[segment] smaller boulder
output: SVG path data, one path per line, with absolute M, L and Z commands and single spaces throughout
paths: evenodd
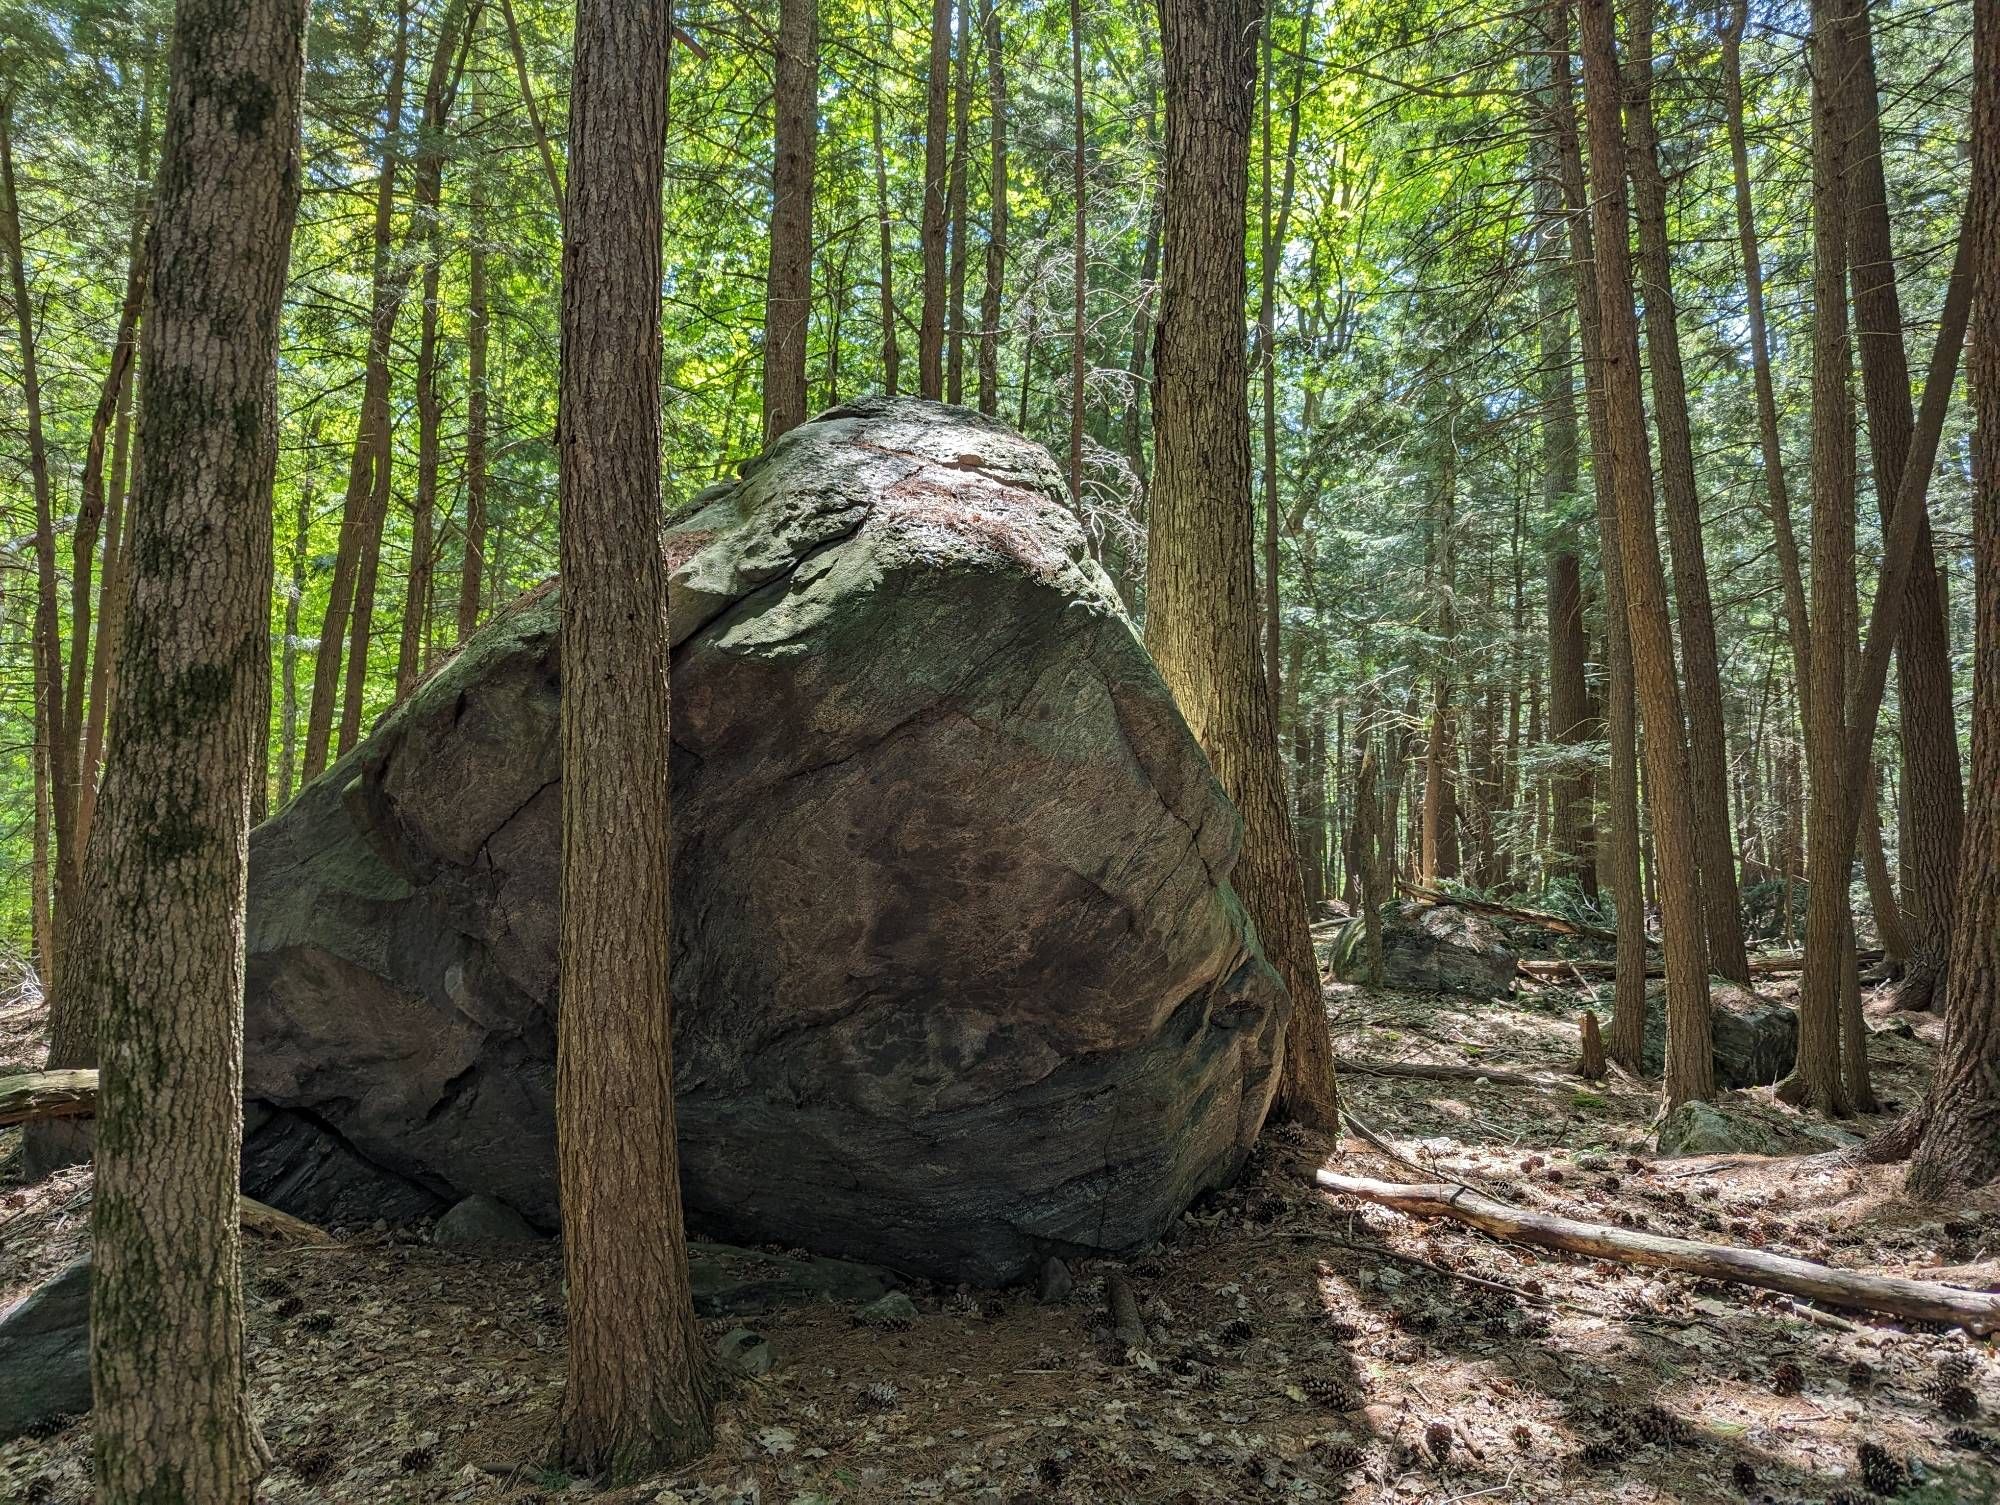
M 496 1245 L 515 1245 L 540 1241 L 541 1237 L 520 1213 L 499 1199 L 476 1193 L 456 1203 L 440 1218 L 432 1231 L 432 1241 L 437 1245 L 477 1250 Z
M 53 1418 L 87 1412 L 91 1407 L 89 1316 L 92 1266 L 88 1255 L 82 1255 L 0 1315 L 0 1442 L 12 1439 Z
M 1045 1304 L 1059 1303 L 1067 1300 L 1073 1288 L 1073 1280 L 1068 1267 L 1062 1259 L 1052 1255 L 1043 1264 L 1037 1284 L 1036 1299 Z
M 1383 986 L 1411 991 L 1456 993 L 1485 998 L 1506 998 L 1511 994 L 1518 958 L 1498 928 L 1480 916 L 1454 906 L 1421 904 L 1412 901 L 1386 906 L 1382 915 Z M 1345 981 L 1363 981 L 1366 964 L 1365 946 L 1358 944 L 1336 947 L 1336 972 Z
M 1792 1070 L 1796 1057 L 1797 1019 L 1795 1011 L 1722 978 L 1711 978 L 1712 1053 L 1717 1087 L 1728 1090 L 1764 1086 L 1777 1082 Z M 1665 981 L 1648 983 L 1646 1025 L 1641 1064 L 1647 1073 L 1655 1076 L 1664 1070 L 1666 1024 Z
M 855 1314 L 855 1321 L 861 1325 L 881 1330 L 894 1331 L 907 1329 L 915 1323 L 919 1315 L 918 1311 L 910 1297 L 901 1291 L 894 1291 L 858 1309 Z
M 1779 1129 L 1748 1116 L 1723 1109 L 1711 1103 L 1696 1101 L 1681 1104 L 1662 1119 L 1655 1134 L 1658 1155 L 1669 1158 L 1725 1154 L 1785 1155 L 1794 1151 L 1794 1139 Z
M 726 1370 L 741 1377 L 752 1378 L 768 1374 L 774 1365 L 773 1347 L 763 1335 L 747 1328 L 738 1327 L 726 1334 L 718 1346 L 719 1361 Z
M 689 1247 L 690 1276 L 695 1308 L 702 1317 L 750 1315 L 823 1302 L 844 1305 L 864 1305 L 878 1300 L 891 1290 L 894 1278 L 878 1267 L 856 1262 L 797 1253 L 779 1254 L 693 1240 Z

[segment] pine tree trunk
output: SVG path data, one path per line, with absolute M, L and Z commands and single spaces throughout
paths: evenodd
M 98 628 L 92 661 L 88 708 L 83 735 L 81 783 L 78 825 L 87 846 L 87 833 L 93 821 L 116 663 L 122 639 L 131 528 L 127 483 L 136 454 L 131 421 L 135 392 L 141 383 L 135 361 L 121 394 L 113 428 L 110 484 L 106 507 L 105 546 L 98 606 Z
M 1970 346 L 1969 375 L 1975 406 L 1973 529 L 1975 646 L 1972 722 L 1972 768 L 1947 993 L 1946 1040 L 1928 1095 L 1924 1126 L 1913 1156 L 1907 1187 L 1912 1196 L 1936 1198 L 1960 1188 L 1983 1186 L 2000 1174 L 2000 0 L 1974 0 L 1973 203 L 1967 230 L 1978 249 L 1975 268 L 1977 320 Z
M 1652 106 L 1654 0 L 1629 0 L 1626 123 L 1639 248 L 1637 267 L 1642 282 L 1647 356 L 1659 444 L 1659 476 L 1671 551 L 1687 718 L 1689 779 L 1694 811 L 1696 852 L 1710 971 L 1748 987 L 1751 979 L 1743 936 L 1729 812 L 1729 780 L 1719 662 L 1672 279 L 1665 182 L 1661 173 Z
M 944 396 L 943 357 L 946 281 L 951 45 L 953 0 L 933 0 L 932 6 L 927 77 L 927 102 L 922 214 L 920 228 L 922 276 L 921 305 L 918 339 L 919 391 L 922 397 L 937 400 Z
M 965 295 L 969 256 L 968 233 L 968 179 L 970 167 L 970 122 L 971 0 L 956 0 L 952 152 L 948 177 L 947 214 L 950 228 L 946 378 L 946 400 L 954 405 L 963 402 L 966 322 Z
M 558 1453 L 569 1467 L 626 1481 L 699 1455 L 710 1444 L 713 1385 L 692 1305 L 680 1195 L 673 1091 L 670 980 L 670 738 L 666 576 L 660 541 L 660 293 L 664 143 L 671 24 L 668 0 L 580 0 L 576 24 L 567 241 L 563 263 L 560 440 L 563 767 L 557 1095 L 558 1154 L 569 1322 L 567 1380 L 558 1415 Z
M 308 782 L 317 777 L 329 761 L 341 680 L 342 652 L 357 597 L 357 577 L 371 528 L 370 516 L 377 491 L 376 472 L 388 464 L 389 350 L 403 285 L 393 273 L 390 260 L 395 185 L 400 163 L 399 134 L 408 51 L 409 0 L 398 0 L 397 33 L 384 100 L 381 149 L 374 220 L 374 260 L 368 344 L 362 397 L 343 505 L 343 521 L 315 662 L 302 777 Z M 379 523 L 372 530 L 379 539 Z
M 1782 1094 L 1822 1112 L 1844 1114 L 1852 1110 L 1840 1058 L 1843 952 L 1848 927 L 1851 848 L 1841 840 L 1841 815 L 1846 799 L 1844 756 L 1847 672 L 1853 629 L 1855 442 L 1850 384 L 1851 357 L 1846 298 L 1846 220 L 1850 150 L 1839 93 L 1842 84 L 1833 0 L 1815 0 L 1813 7 L 1813 316 L 1811 593 L 1810 616 L 1816 635 L 1806 707 L 1807 814 L 1805 971 L 1800 993 L 1797 1065 Z
M 298 669 L 301 609 L 307 581 L 306 570 L 311 517 L 317 490 L 311 482 L 315 472 L 309 461 L 297 486 L 283 626 L 281 661 L 280 751 L 278 777 L 280 806 L 291 802 L 297 781 L 299 729 Z M 316 446 L 318 431 L 316 423 L 307 433 L 308 450 Z
M 817 0 L 781 0 L 775 62 L 775 145 L 763 355 L 763 442 L 766 447 L 807 418 L 807 345 L 811 307 L 819 61 Z
M 1455 595 L 1456 553 L 1456 457 L 1453 424 L 1456 405 L 1448 401 L 1436 516 L 1433 534 L 1435 554 L 1432 632 L 1439 645 L 1432 671 L 1432 703 L 1426 752 L 1419 880 L 1427 886 L 1460 876 L 1460 856 L 1458 835 L 1456 713 L 1453 706 L 1456 621 Z
M 1286 806 L 1272 702 L 1259 666 L 1247 374 L 1241 323 L 1246 291 L 1240 227 L 1245 221 L 1255 73 L 1255 6 L 1248 0 L 1160 0 L 1166 107 L 1164 278 L 1156 359 L 1155 474 L 1149 511 L 1147 647 L 1245 823 L 1243 854 L 1232 877 L 1269 956 L 1294 999 L 1280 1090 L 1280 1109 L 1313 1128 L 1337 1130 L 1338 1108 L 1329 1039 Z
M 1904 795 L 1911 811 L 1909 860 L 1915 888 L 1909 971 L 1898 991 L 1902 1007 L 1927 1008 L 1949 962 L 1964 806 L 1944 599 L 1927 518 L 1921 518 L 1896 653 L 1904 767 Z M 1914 426 L 1912 394 L 1895 272 L 1879 125 L 1876 78 L 1867 9 L 1861 0 L 1842 0 L 1828 20 L 1838 31 L 1841 127 L 1851 143 L 1846 210 L 1852 250 L 1849 271 L 1872 461 L 1885 529 L 1895 510 L 1895 498 L 1910 454 Z
M 0 249 L 7 257 L 16 327 L 31 488 L 35 507 L 34 545 L 37 587 L 33 640 L 40 763 L 48 817 L 40 822 L 45 920 L 42 930 L 42 980 L 51 991 L 59 984 L 62 945 L 67 939 L 66 911 L 76 896 L 82 869 L 74 828 L 76 783 L 74 731 L 65 723 L 65 678 L 60 631 L 54 509 L 32 305 L 28 286 L 12 145 L 12 95 L 0 96 Z M 60 1043 L 59 1016 L 52 1023 L 53 1044 Z
M 1084 520 L 1086 537 L 1094 553 L 1103 557 L 1101 533 L 1093 526 L 1083 490 L 1083 451 L 1087 372 L 1086 319 L 1088 247 L 1086 213 L 1086 131 L 1083 92 L 1083 48 L 1081 0 L 1070 0 L 1072 155 L 1072 316 L 1070 334 L 1069 431 L 1067 455 L 1067 477 L 1073 506 Z
M 252 786 L 263 779 L 270 668 L 269 631 L 278 339 L 291 233 L 300 188 L 299 131 L 306 10 L 303 0 L 180 0 L 162 152 L 152 299 L 143 334 L 142 472 L 136 488 L 129 631 L 148 650 L 119 659 L 119 733 L 110 746 L 92 853 L 91 930 L 74 957 L 73 985 L 90 996 L 105 1038 L 97 1112 L 91 1332 L 97 1498 L 122 1502 L 248 1501 L 267 1460 L 247 1404 L 238 1241 L 247 844 Z
M 1567 0 L 1551 0 L 1557 138 L 1562 154 L 1562 193 L 1570 214 L 1570 243 L 1576 274 L 1576 322 L 1584 359 L 1584 411 L 1590 423 L 1590 473 L 1594 482 L 1604 577 L 1604 728 L 1610 747 L 1607 831 L 1598 837 L 1598 876 L 1601 882 L 1608 858 L 1614 903 L 1618 906 L 1618 968 L 1606 1054 L 1629 1071 L 1637 1071 L 1646 1022 L 1646 902 L 1640 869 L 1640 820 L 1638 816 L 1638 691 L 1623 547 L 1626 497 L 1610 415 L 1610 369 L 1604 331 L 1604 304 L 1590 204 L 1570 80 L 1570 24 Z M 1613 223 L 1623 235 L 1624 203 L 1618 193 Z M 1624 167 L 1610 171 L 1610 182 L 1624 187 Z M 1625 282 L 1626 324 L 1630 324 L 1630 279 Z M 1706 1006 L 1706 971 L 1702 971 L 1702 1000 Z
M 465 517 L 456 621 L 457 638 L 462 643 L 476 631 L 479 620 L 486 562 L 489 398 L 487 368 L 490 332 L 485 207 L 478 174 L 474 174 L 469 197 L 470 227 L 468 258 L 466 438 L 465 443 Z
M 891 213 L 887 182 L 886 153 L 881 94 L 879 86 L 871 91 L 871 118 L 879 265 L 878 281 L 884 392 L 892 397 L 899 394 L 901 354 L 897 331 L 897 307 L 894 290 L 894 251 Z M 888 43 L 889 25 L 886 14 L 883 25 L 885 47 Z
M 1007 254 L 1008 199 L 1006 71 L 998 0 L 985 0 L 984 34 L 987 57 L 990 104 L 990 157 L 989 224 L 982 291 L 979 361 L 979 410 L 990 417 L 998 413 L 1000 327 Z

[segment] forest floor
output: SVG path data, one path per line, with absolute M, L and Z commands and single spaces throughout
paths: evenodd
M 350 1232 L 332 1250 L 245 1243 L 254 1406 L 276 1460 L 261 1493 L 270 1502 L 537 1502 L 589 1498 L 609 1505 L 846 1502 L 1626 1501 L 1990 1501 L 2000 1495 L 2000 1362 L 1990 1341 L 1805 1307 L 1765 1293 L 1504 1245 L 1448 1222 L 1427 1223 L 1311 1189 L 1314 1165 L 1403 1180 L 1409 1169 L 1355 1140 L 1331 1146 L 1278 1129 L 1236 1187 L 1198 1203 L 1160 1246 L 1126 1266 L 1155 1342 L 1140 1356 L 1116 1350 L 1105 1319 L 1100 1268 L 1082 1267 L 1067 1301 L 912 1286 L 918 1317 L 905 1331 L 877 1332 L 830 1304 L 755 1319 L 778 1359 L 768 1377 L 736 1383 L 721 1407 L 715 1452 L 698 1467 L 633 1488 L 601 1490 L 539 1467 L 563 1373 L 559 1257 L 554 1243 L 517 1257 L 468 1257 L 399 1231 Z M 1551 990 L 1503 1004 L 1333 986 L 1326 996 L 1342 1057 L 1513 1067 L 1551 1080 L 1533 1087 L 1347 1074 L 1349 1106 L 1415 1162 L 1537 1208 L 1977 1287 L 2000 1284 L 2000 1197 L 1941 1213 L 1902 1200 L 1899 1168 L 1848 1167 L 1835 1152 L 1783 1159 L 1654 1160 L 1648 1146 L 1655 1091 L 1627 1078 L 1588 1088 L 1570 1078 L 1579 995 Z M 81 1247 L 87 1231 L 88 1171 L 23 1186 L 12 1131 L 0 1136 L 0 1306 Z M 48 1437 L 0 1445 L 0 1501 L 84 1501 L 90 1429 L 82 1420 Z M 1914 1101 L 1930 1064 L 1936 1020 L 1877 1035 L 1878 1087 L 1889 1100 Z M 22 1001 L 0 1006 L 0 1071 L 39 1060 L 38 1018 Z M 1943 1416 L 1934 1397 L 1952 1382 L 1970 1385 L 1984 1413 L 1968 1422 Z M 1778 1119 L 1769 1090 L 1729 1095 L 1733 1104 Z M 1865 1442 L 1887 1454 L 1865 1480 L 1856 1449 Z M 744 1318 L 705 1324 L 718 1337 Z

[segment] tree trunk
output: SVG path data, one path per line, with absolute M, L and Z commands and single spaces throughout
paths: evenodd
M 1610 0 L 1581 0 L 1581 38 L 1592 171 L 1592 208 L 1600 349 L 1605 389 L 1607 465 L 1617 497 L 1617 540 L 1636 697 L 1645 717 L 1646 791 L 1657 863 L 1667 975 L 1668 1019 L 1664 1095 L 1667 1106 L 1714 1096 L 1706 945 L 1680 693 L 1675 669 L 1673 635 L 1654 511 L 1629 255 L 1625 151 L 1620 119 L 1619 77 Z
M 965 359 L 965 294 L 968 266 L 968 179 L 970 167 L 970 130 L 971 0 L 956 0 L 952 150 L 948 178 L 947 209 L 950 240 L 949 251 L 946 400 L 954 405 L 962 402 Z
M 1232 879 L 1293 1000 L 1280 1091 L 1281 1110 L 1310 1126 L 1333 1131 L 1339 1122 L 1330 1043 L 1286 808 L 1272 702 L 1258 660 L 1247 375 L 1242 328 L 1245 282 L 1240 229 L 1245 217 L 1255 64 L 1255 9 L 1249 0 L 1160 0 L 1166 104 L 1164 284 L 1156 352 L 1156 470 L 1149 514 L 1147 645 L 1225 789 L 1245 819 L 1244 851 Z
M 1965 799 L 1959 763 L 1952 674 L 1942 586 L 1926 517 L 1920 519 L 1896 653 L 1904 766 L 1904 796 L 1911 813 L 1908 859 L 1914 884 L 1909 969 L 1898 995 L 1905 1007 L 1926 1007 L 1948 964 Z M 1849 269 L 1872 462 L 1886 532 L 1913 443 L 1913 401 L 1895 271 L 1880 136 L 1876 80 L 1868 13 L 1861 0 L 1841 0 L 1828 20 L 1839 31 L 1837 53 L 1842 72 L 1838 119 L 1849 145 L 1846 213 L 1852 253 Z
M 885 136 L 879 82 L 870 95 L 876 207 L 879 247 L 879 302 L 882 331 L 882 353 L 884 388 L 887 395 L 894 396 L 899 392 L 901 354 L 897 331 L 897 307 L 894 293 L 892 224 L 887 182 Z M 885 47 L 888 43 L 889 24 L 885 13 L 884 23 Z
M 400 162 L 399 140 L 408 47 L 409 2 L 398 0 L 397 35 L 384 102 L 374 222 L 374 259 L 368 345 L 362 396 L 343 505 L 343 521 L 314 668 L 314 683 L 308 718 L 303 777 L 308 782 L 317 777 L 329 761 L 341 676 L 342 652 L 357 594 L 356 578 L 370 531 L 370 515 L 377 490 L 376 473 L 388 465 L 389 383 L 389 346 L 404 284 L 392 273 L 390 255 L 395 184 Z
M 990 417 L 998 414 L 1000 325 L 1007 253 L 1008 196 L 1006 75 L 998 0 L 985 0 L 984 32 L 990 97 L 990 153 L 989 224 L 982 291 L 979 363 L 979 410 Z
M 466 501 L 456 626 L 458 641 L 464 642 L 477 630 L 486 562 L 489 397 L 487 367 L 490 332 L 485 207 L 478 174 L 473 174 L 469 198 L 470 236 L 468 248 L 467 373 L 465 464 Z
M 1088 364 L 1086 348 L 1087 252 L 1086 195 L 1086 145 L 1083 88 L 1083 52 L 1081 0 L 1070 0 L 1072 138 L 1073 286 L 1067 476 L 1073 506 L 1084 521 L 1086 537 L 1094 553 L 1102 556 L 1102 537 L 1091 524 L 1082 484 L 1084 417 Z
M 1974 0 L 1973 204 L 1967 230 L 1977 248 L 1977 323 L 1971 343 L 1970 383 L 1976 407 L 1973 520 L 1975 651 L 1973 677 L 1971 796 L 1966 816 L 1947 995 L 1946 1040 L 1928 1095 L 1924 1126 L 1913 1156 L 1907 1187 L 1912 1196 L 1931 1198 L 1988 1183 L 2000 1174 L 2000 0 Z
M 671 1061 L 670 746 L 666 577 L 660 542 L 661 206 L 671 24 L 668 0 L 580 0 L 576 23 L 567 240 L 563 263 L 560 440 L 563 767 L 557 1098 L 558 1157 L 569 1317 L 567 1381 L 558 1413 L 558 1453 L 569 1467 L 626 1482 L 707 1451 L 714 1389 L 692 1305 L 680 1195 Z
M 807 418 L 807 345 L 811 307 L 819 61 L 817 0 L 781 0 L 775 62 L 775 150 L 763 351 L 763 442 L 766 447 Z
M 1637 269 L 1642 282 L 1647 356 L 1659 443 L 1659 476 L 1671 551 L 1687 715 L 1688 773 L 1695 820 L 1694 836 L 1710 971 L 1747 986 L 1750 978 L 1742 928 L 1729 809 L 1728 763 L 1719 663 L 1672 280 L 1665 183 L 1660 167 L 1652 105 L 1654 0 L 1629 0 L 1626 122 L 1639 247 Z
M 919 388 L 922 397 L 937 400 L 943 398 L 943 346 L 946 290 L 946 258 L 951 47 L 953 0 L 933 0 L 929 46 L 923 199 L 921 225 L 922 296 L 918 340 Z
M 549 136 L 534 93 L 524 43 L 512 0 L 500 0 L 506 30 L 523 107 L 536 143 L 545 183 L 553 205 L 559 228 L 563 228 L 565 211 L 563 184 Z
M 1806 706 L 1806 757 L 1808 766 L 1806 968 L 1800 995 L 1797 1067 L 1785 1093 L 1822 1112 L 1846 1114 L 1852 1107 L 1840 1061 L 1842 960 L 1848 926 L 1851 849 L 1840 840 L 1840 816 L 1846 799 L 1844 759 L 1847 672 L 1853 629 L 1855 459 L 1846 292 L 1846 218 L 1849 147 L 1839 95 L 1842 84 L 1833 0 L 1815 0 L 1813 7 L 1813 319 L 1811 595 L 1810 616 L 1816 634 Z
M 280 752 L 278 776 L 280 806 L 290 803 L 297 783 L 299 727 L 298 674 L 300 614 L 307 581 L 309 530 L 316 493 L 314 465 L 310 453 L 297 487 L 283 625 L 281 656 Z M 316 422 L 308 430 L 305 443 L 309 452 L 317 447 L 318 427 Z
M 1455 593 L 1456 587 L 1456 474 L 1455 403 L 1448 400 L 1434 534 L 1435 574 L 1432 632 L 1439 645 L 1432 670 L 1432 705 L 1426 753 L 1419 880 L 1427 884 L 1458 878 L 1460 871 L 1457 798 L 1456 712 L 1453 706 L 1456 623 Z
M 43 948 L 43 981 L 52 991 L 59 981 L 68 907 L 76 895 L 82 865 L 74 834 L 76 778 L 74 733 L 65 721 L 64 671 L 60 630 L 52 485 L 44 430 L 36 336 L 28 285 L 12 149 L 12 97 L 0 95 L 0 247 L 7 255 L 17 332 L 30 478 L 35 508 L 36 607 L 34 633 L 35 690 L 49 815 L 45 826 L 53 835 L 53 862 L 43 859 L 45 873 L 52 865 Z M 61 1042 L 52 1004 L 52 1049 Z M 50 1065 L 74 1065 L 86 1062 L 50 1059 Z
M 151 303 L 143 334 L 142 472 L 136 493 L 129 634 L 147 649 L 118 662 L 120 733 L 111 743 L 92 851 L 91 928 L 80 936 L 68 984 L 88 996 L 105 1040 L 97 1117 L 91 1322 L 97 1497 L 127 1502 L 248 1501 L 268 1459 L 248 1409 L 238 1244 L 247 845 L 252 785 L 262 780 L 268 709 L 277 354 L 288 252 L 300 185 L 299 134 L 306 10 L 303 0 L 180 0 L 163 144 Z

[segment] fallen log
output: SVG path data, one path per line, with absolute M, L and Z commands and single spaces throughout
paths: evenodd
M 2000 1326 L 2000 1295 L 1899 1277 L 1863 1274 L 1758 1251 L 1659 1236 L 1520 1209 L 1450 1184 L 1399 1184 L 1341 1175 L 1319 1168 L 1314 1181 L 1323 1190 L 1375 1202 L 1416 1217 L 1454 1219 L 1501 1239 L 1623 1263 L 1674 1269 L 1700 1277 L 1747 1284 L 1806 1299 L 1908 1319 L 1954 1323 L 1981 1337 Z
M 1555 1078 L 1536 1076 L 1499 1068 L 1353 1058 L 1340 1061 L 1340 1070 L 1353 1073 L 1445 1081 L 1484 1081 L 1490 1084 L 1538 1087 L 1566 1086 Z
M 95 1069 L 73 1069 L 25 1073 L 0 1077 L 0 1127 L 53 1118 L 88 1116 L 94 1114 L 98 1075 Z
M 1148 1335 L 1139 1314 L 1137 1303 L 1131 1284 L 1122 1271 L 1112 1270 L 1107 1273 L 1105 1280 L 1107 1306 L 1115 1337 L 1125 1350 L 1144 1350 L 1148 1344 Z
M 1559 980 L 1566 975 L 1574 975 L 1578 980 L 1615 978 L 1616 966 L 1614 961 L 1589 959 L 1519 959 L 1517 963 L 1517 972 L 1537 981 Z M 1766 955 L 1749 957 L 1750 970 L 1757 975 L 1778 975 L 1799 972 L 1804 969 L 1804 958 L 1799 955 Z M 1881 951 L 1862 951 L 1857 953 L 1857 964 L 1864 967 L 1881 962 Z M 1658 961 L 1649 961 L 1645 974 L 1649 979 L 1664 976 L 1664 968 Z
M 338 1243 L 333 1235 L 316 1225 L 245 1196 L 239 1196 L 239 1221 L 244 1230 L 276 1241 L 313 1247 L 333 1247 Z
M 1595 940 L 1609 944 L 1617 940 L 1614 932 L 1580 923 L 1552 913 L 1451 894 L 1398 879 L 1399 890 L 1418 902 L 1438 907 L 1458 907 L 1470 912 L 1532 925 L 1558 933 Z

